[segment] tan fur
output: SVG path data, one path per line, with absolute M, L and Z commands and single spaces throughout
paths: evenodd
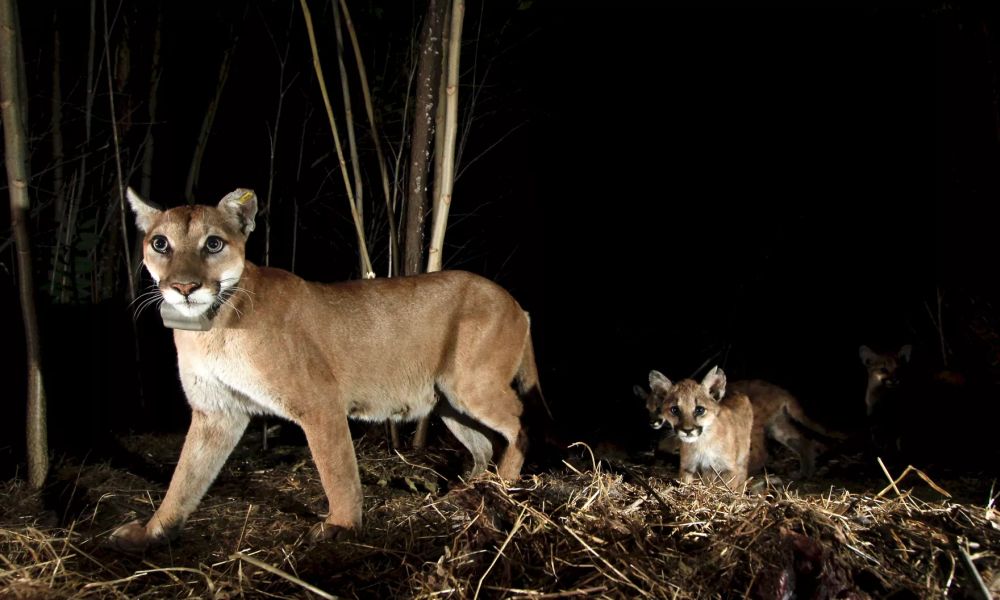
M 804 427 L 829 438 L 843 438 L 842 434 L 829 430 L 806 415 L 801 405 L 793 395 L 779 386 L 763 380 L 741 380 L 728 383 L 727 393 L 738 393 L 748 396 L 753 409 L 753 422 L 751 433 L 748 473 L 760 472 L 766 466 L 768 455 L 766 438 L 773 439 L 795 452 L 801 462 L 797 476 L 805 478 L 813 475 L 815 470 L 815 458 L 818 451 L 818 444 L 804 435 L 798 426 Z M 647 400 L 647 407 L 651 410 L 651 424 L 667 420 L 667 406 L 648 402 L 648 393 L 636 385 L 633 392 L 638 396 Z M 667 452 L 678 453 L 682 444 L 674 431 L 660 439 L 657 449 Z
M 754 411 L 754 419 L 751 439 L 750 472 L 754 473 L 765 468 L 768 456 L 766 438 L 773 439 L 793 451 L 799 458 L 799 470 L 796 476 L 803 478 L 811 477 L 815 472 L 815 459 L 819 449 L 819 444 L 804 435 L 800 428 L 804 427 L 829 438 L 843 438 L 841 434 L 830 430 L 809 418 L 796 398 L 784 388 L 763 380 L 743 380 L 731 383 L 729 387 L 731 392 L 743 393 L 749 397 Z
M 435 408 L 435 388 L 443 394 L 442 419 L 473 456 L 472 476 L 484 470 L 494 451 L 487 433 L 496 431 L 507 441 L 496 470 L 503 479 L 519 478 L 527 440 L 521 424 L 522 403 L 510 384 L 515 381 L 521 394 L 538 387 L 527 314 L 505 290 L 481 276 L 455 271 L 412 277 L 325 284 L 311 283 L 283 270 L 255 266 L 244 259 L 245 241 L 253 226 L 257 198 L 249 190 L 236 190 L 215 206 L 189 206 L 160 212 L 128 190 L 139 228 L 145 232 L 144 262 L 157 284 L 158 292 L 182 313 L 196 315 L 217 298 L 224 299 L 209 331 L 174 330 L 181 382 L 192 410 L 191 426 L 172 480 L 162 504 L 146 525 L 129 524 L 112 535 L 124 549 L 139 550 L 176 534 L 216 476 L 254 413 L 284 417 L 303 427 L 329 503 L 329 517 L 313 533 L 320 536 L 360 526 L 362 491 L 347 418 L 410 420 L 425 416 Z M 155 250 L 164 235 L 171 249 L 163 255 Z M 222 250 L 212 254 L 213 235 L 225 242 Z
M 726 393 L 725 374 L 716 366 L 700 383 L 687 379 L 675 384 L 657 371 L 651 371 L 649 377 L 650 391 L 646 405 L 654 417 L 650 424 L 657 429 L 669 421 L 681 443 L 680 452 L 680 473 L 682 482 L 689 483 L 698 475 L 710 481 L 721 480 L 731 489 L 740 491 L 747 478 L 753 411 L 749 398 L 743 393 Z

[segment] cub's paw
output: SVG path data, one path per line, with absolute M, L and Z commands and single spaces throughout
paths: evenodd
M 308 534 L 309 541 L 314 543 L 328 541 L 332 541 L 340 539 L 345 539 L 352 532 L 349 528 L 325 522 L 320 522 L 312 526 Z
M 160 542 L 159 539 L 149 534 L 141 521 L 135 520 L 116 529 L 110 536 L 108 542 L 110 546 L 120 551 L 133 554 L 140 554 L 150 547 Z

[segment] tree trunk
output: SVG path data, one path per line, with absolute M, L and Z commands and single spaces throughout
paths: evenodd
M 11 210 L 11 221 L 16 240 L 21 307 L 24 324 L 28 370 L 27 435 L 28 482 L 31 487 L 38 489 L 44 484 L 48 470 L 48 453 L 46 423 L 45 396 L 42 376 L 38 326 L 33 294 L 34 290 L 30 244 L 26 223 L 30 203 L 27 191 L 26 151 L 22 116 L 19 103 L 19 82 L 23 64 L 18 62 L 19 25 L 15 17 L 14 0 L 0 0 L 0 106 L 2 110 L 7 179 Z
M 404 273 L 409 276 L 422 272 L 424 260 L 424 225 L 427 209 L 428 171 L 431 143 L 434 133 L 434 118 L 442 60 L 442 37 L 448 0 L 429 0 L 420 42 L 420 57 L 418 67 L 416 100 L 410 150 L 410 159 L 406 217 L 404 260 Z

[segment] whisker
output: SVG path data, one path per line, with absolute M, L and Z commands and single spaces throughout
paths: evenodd
M 251 308 L 255 308 L 255 305 L 253 297 L 253 292 L 241 287 L 230 288 L 235 292 L 242 293 L 247 297 L 251 305 Z
M 148 298 L 142 302 L 139 306 L 137 306 L 133 313 L 133 319 L 138 320 L 139 315 L 141 315 L 144 310 L 151 306 L 159 306 L 163 301 L 163 297 L 155 297 L 153 298 Z
M 233 304 L 229 298 L 224 300 L 223 305 L 229 306 L 237 315 L 241 320 L 243 317 L 243 313 Z
M 140 293 L 130 302 L 128 306 L 130 306 L 135 303 L 146 299 L 151 296 L 159 296 L 159 292 L 158 288 L 154 289 Z

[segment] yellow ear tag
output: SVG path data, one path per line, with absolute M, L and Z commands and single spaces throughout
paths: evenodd
M 242 194 L 238 201 L 240 205 L 246 204 L 254 195 L 254 193 L 250 191 L 247 191 L 243 194 Z

